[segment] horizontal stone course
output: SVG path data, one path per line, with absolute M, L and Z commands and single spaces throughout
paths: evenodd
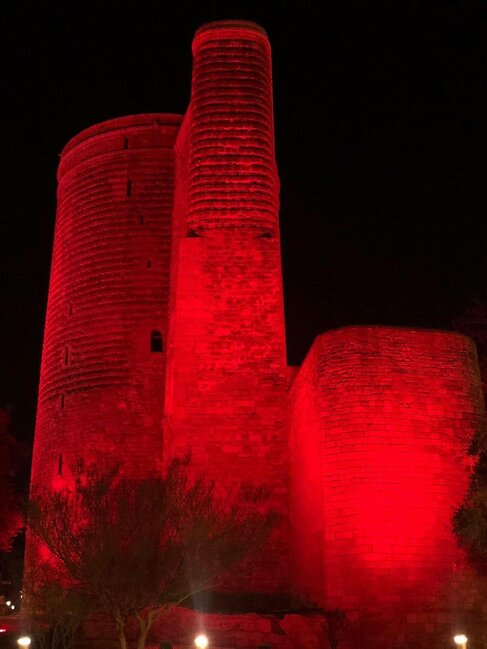
M 461 612 L 471 624 L 480 609 L 478 591 L 451 534 L 451 515 L 464 496 L 473 461 L 466 456 L 472 436 L 486 423 L 475 349 L 471 341 L 454 333 L 386 327 L 347 327 L 318 336 L 301 368 L 287 367 L 278 215 L 279 187 L 274 149 L 270 45 L 262 28 L 246 21 L 226 21 L 205 26 L 195 35 L 191 102 L 185 115 L 147 114 L 114 119 L 86 129 L 65 146 L 59 165 L 58 207 L 44 342 L 32 475 L 32 487 L 62 488 L 72 483 L 72 469 L 81 457 L 88 463 L 120 463 L 126 477 L 160 476 L 173 458 L 190 453 L 192 470 L 215 481 L 218 492 L 232 502 L 244 482 L 267 489 L 267 505 L 280 512 L 281 520 L 266 550 L 235 571 L 226 591 L 288 596 L 290 591 L 309 607 L 343 608 L 350 618 L 343 649 L 397 649 L 407 642 L 430 647 L 435 636 L 445 643 Z M 214 647 L 248 649 L 267 644 L 276 649 L 323 647 L 326 625 L 316 613 L 253 615 L 205 614 Z M 153 638 L 173 638 L 176 647 L 190 647 L 199 614 L 179 608 Z M 162 351 L 150 351 L 153 331 L 162 336 Z M 29 539 L 28 558 L 35 549 Z

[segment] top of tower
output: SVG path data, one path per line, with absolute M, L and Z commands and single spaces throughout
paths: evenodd
M 193 51 L 197 44 L 210 40 L 217 40 L 224 32 L 227 37 L 229 33 L 241 36 L 246 33 L 247 37 L 251 37 L 265 42 L 268 47 L 269 43 L 267 32 L 258 24 L 254 22 L 245 20 L 221 20 L 207 23 L 198 28 L 193 39 Z
M 65 156 L 69 151 L 88 139 L 127 128 L 134 128 L 152 126 L 179 126 L 183 118 L 181 115 L 170 113 L 144 113 L 142 114 L 129 115 L 110 119 L 85 128 L 67 142 L 62 151 L 61 156 Z
M 249 227 L 270 234 L 277 231 L 279 186 L 274 151 L 271 54 L 269 41 L 265 31 L 254 22 L 237 20 L 224 20 L 203 25 L 196 33 L 193 43 L 194 60 L 191 97 L 187 130 L 188 182 L 186 189 L 187 223 L 190 230 L 198 232 L 216 229 Z
M 252 21 L 244 20 L 231 19 L 227 20 L 222 20 L 209 22 L 204 24 L 195 31 L 195 38 L 204 33 L 204 32 L 208 32 L 225 29 L 225 30 L 230 29 L 253 31 L 267 37 L 267 32 L 259 24 Z
M 85 129 L 72 138 L 65 146 L 61 153 L 61 159 L 58 169 L 58 181 L 65 174 L 81 163 L 100 155 L 112 154 L 124 149 L 157 148 L 172 148 L 183 117 L 175 114 L 161 113 L 150 113 L 124 116 L 112 119 L 96 124 Z

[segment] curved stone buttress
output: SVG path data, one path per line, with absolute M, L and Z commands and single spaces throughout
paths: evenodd
M 143 476 L 159 472 L 162 465 L 162 425 L 167 333 L 170 236 L 174 178 L 174 143 L 180 123 L 178 115 L 150 114 L 115 119 L 87 129 L 73 139 L 63 150 L 59 167 L 58 205 L 43 351 L 32 473 L 32 487 L 47 487 L 63 483 L 78 460 L 119 462 L 128 476 Z

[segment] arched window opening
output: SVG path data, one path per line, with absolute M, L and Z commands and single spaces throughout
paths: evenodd
M 60 475 L 61 477 L 63 470 L 63 457 L 61 453 L 58 458 L 58 475 Z
M 163 341 L 161 332 L 157 330 L 153 330 L 151 333 L 151 352 L 163 352 Z

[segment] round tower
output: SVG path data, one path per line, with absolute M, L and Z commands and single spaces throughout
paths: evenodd
M 194 61 L 191 100 L 176 145 L 176 179 L 172 265 L 170 324 L 165 419 L 167 430 L 164 453 L 165 461 L 190 453 L 194 472 L 207 475 L 232 499 L 244 482 L 267 489 L 269 506 L 287 515 L 288 448 L 285 418 L 289 371 L 286 364 L 284 314 L 278 216 L 278 179 L 274 153 L 270 43 L 262 27 L 246 21 L 223 21 L 205 25 L 197 31 L 193 44 Z M 284 523 L 276 533 L 275 543 L 238 579 L 232 580 L 231 589 L 253 592 L 284 592 L 288 583 L 287 550 L 287 528 Z
M 204 25 L 198 30 L 193 41 L 193 69 L 192 90 L 189 114 L 188 173 L 188 228 L 197 233 L 206 230 L 228 228 L 256 228 L 263 233 L 273 233 L 277 228 L 278 198 L 278 180 L 274 151 L 271 59 L 270 45 L 265 32 L 258 24 L 245 21 L 220 21 Z
M 159 472 L 162 459 L 162 419 L 165 367 L 170 234 L 174 173 L 173 147 L 180 123 L 179 115 L 147 114 L 114 119 L 87 129 L 70 141 L 62 152 L 58 175 L 58 203 L 42 362 L 32 473 L 32 486 L 53 487 L 69 478 L 71 470 L 80 459 L 89 463 L 106 455 L 108 462 L 119 462 L 127 476 L 144 476 Z

